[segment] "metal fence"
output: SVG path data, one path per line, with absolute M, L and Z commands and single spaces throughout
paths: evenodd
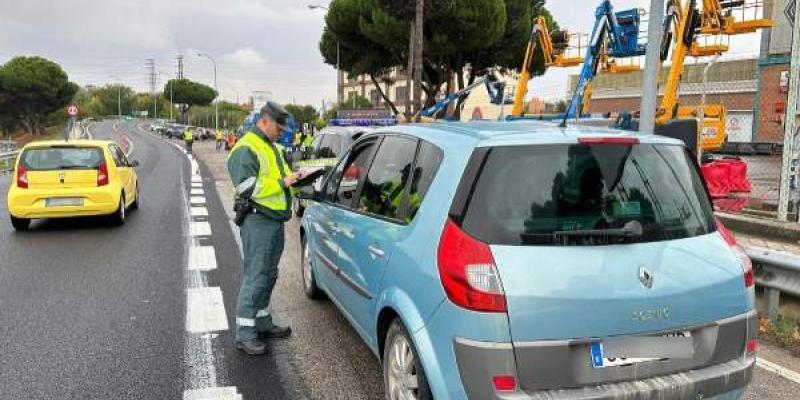
M 767 315 L 770 320 L 775 320 L 779 314 L 779 306 L 781 293 L 800 298 L 800 256 L 757 247 L 746 247 L 746 251 L 754 263 L 754 273 L 757 285 L 764 289 Z

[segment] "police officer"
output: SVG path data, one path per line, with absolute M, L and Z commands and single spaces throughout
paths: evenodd
M 192 153 L 192 146 L 194 138 L 194 132 L 192 128 L 188 126 L 184 133 L 184 139 L 187 153 L 190 154 Z
M 261 110 L 254 127 L 241 138 L 232 149 L 228 158 L 228 168 L 238 199 L 249 199 L 252 209 L 243 220 L 240 230 L 243 253 L 243 270 L 236 311 L 236 347 L 248 354 L 254 355 L 266 353 L 265 339 L 289 337 L 291 328 L 276 325 L 273 321 L 269 306 L 271 294 L 278 276 L 278 265 L 284 246 L 284 222 L 291 218 L 291 193 L 290 186 L 300 175 L 293 174 L 286 162 L 284 149 L 277 143 L 284 130 L 289 114 L 281 105 L 270 101 Z
M 222 130 L 218 129 L 215 131 L 216 147 L 216 151 L 221 151 L 224 147 L 224 134 Z

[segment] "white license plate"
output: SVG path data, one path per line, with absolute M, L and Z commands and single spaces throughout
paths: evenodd
M 602 342 L 593 342 L 590 347 L 590 357 L 593 368 L 619 367 L 658 360 L 661 358 L 645 358 L 605 357 Z M 662 335 L 665 338 L 671 338 L 675 337 L 690 338 L 692 333 L 688 331 L 684 331 L 682 332 L 674 332 Z
M 83 206 L 83 198 L 50 198 L 46 200 L 46 207 L 53 207 L 74 206 Z

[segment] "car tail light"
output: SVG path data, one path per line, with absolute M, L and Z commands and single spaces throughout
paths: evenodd
M 25 189 L 28 188 L 28 182 L 27 169 L 20 163 L 17 167 L 17 187 Z
M 747 353 L 747 355 L 755 355 L 757 351 L 757 340 L 755 339 L 750 339 L 747 343 L 746 347 Z
M 495 391 L 512 391 L 516 389 L 516 380 L 514 376 L 506 375 L 502 375 L 498 376 L 493 376 L 492 378 L 493 384 Z
M 582 137 L 578 139 L 578 143 L 587 145 L 596 144 L 619 145 L 636 145 L 640 143 L 639 139 L 634 137 Z
M 736 256 L 742 263 L 743 273 L 745 285 L 747 288 L 754 286 L 754 278 L 752 262 L 751 260 L 744 250 L 737 242 L 734 236 L 722 223 L 719 219 L 716 219 L 716 223 L 718 231 L 727 244 L 729 245 Z
M 108 168 L 106 163 L 104 162 L 103 162 L 97 166 L 97 186 L 104 186 L 108 184 L 109 183 L 108 172 Z
M 505 293 L 491 251 L 488 245 L 470 236 L 452 221 L 448 219 L 442 234 L 438 250 L 438 265 L 440 277 L 445 291 L 448 297 L 454 304 L 473 311 L 494 312 L 507 312 Z

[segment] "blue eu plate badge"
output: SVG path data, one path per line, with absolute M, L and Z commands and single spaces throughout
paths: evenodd
M 603 351 L 601 342 L 595 342 L 591 344 L 590 350 L 592 366 L 595 368 L 603 367 L 604 362 Z

